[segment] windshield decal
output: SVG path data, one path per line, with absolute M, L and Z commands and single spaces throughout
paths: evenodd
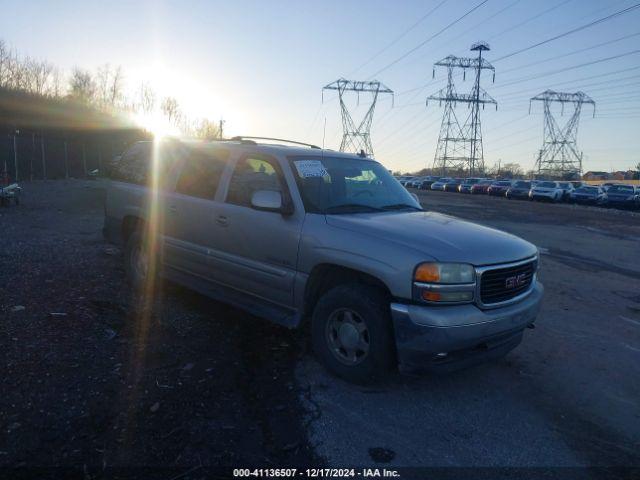
M 328 176 L 328 173 L 324 166 L 320 160 L 300 160 L 293 162 L 296 168 L 298 174 L 300 178 L 323 177 Z

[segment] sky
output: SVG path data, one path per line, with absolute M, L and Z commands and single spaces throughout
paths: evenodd
M 322 93 L 322 87 L 341 77 L 353 80 L 379 80 L 395 92 L 393 103 L 390 96 L 381 96 L 376 106 L 371 135 L 375 156 L 389 169 L 409 172 L 432 166 L 443 110 L 435 101 L 425 105 L 425 98 L 446 86 L 446 70 L 432 65 L 448 55 L 471 56 L 470 44 L 483 39 L 492 48 L 484 57 L 495 66 L 495 84 L 490 74 L 482 74 L 481 85 L 498 103 L 498 110 L 489 107 L 481 112 L 485 164 L 516 162 L 530 170 L 543 140 L 542 104 L 535 102 L 529 114 L 529 99 L 547 89 L 569 92 L 583 91 L 596 101 L 595 119 L 588 105 L 582 111 L 578 136 L 579 149 L 584 152 L 583 170 L 608 170 L 633 168 L 640 160 L 640 9 L 503 59 L 508 55 L 633 5 L 639 0 L 489 0 L 450 27 L 450 25 L 484 0 L 354 0 L 292 1 L 288 0 L 186 1 L 1 1 L 0 38 L 23 55 L 50 61 L 67 72 L 76 67 L 94 69 L 106 63 L 124 68 L 127 89 L 132 93 L 145 80 L 161 95 L 175 96 L 188 116 L 225 120 L 225 135 L 257 135 L 294 139 L 338 149 L 342 133 L 339 105 L 334 92 Z M 346 100 L 356 123 L 368 108 L 366 95 L 357 104 L 355 95 Z M 471 91 L 471 75 L 455 77 L 457 92 Z M 569 119 L 558 110 L 554 112 L 561 123 Z

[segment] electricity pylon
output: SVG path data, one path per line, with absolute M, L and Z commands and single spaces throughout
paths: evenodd
M 444 175 L 450 170 L 467 170 L 469 174 L 480 173 L 484 171 L 484 164 L 481 125 L 480 118 L 480 105 L 484 109 L 484 104 L 493 104 L 497 107 L 497 103 L 480 85 L 481 72 L 486 69 L 493 71 L 493 80 L 495 80 L 495 69 L 488 61 L 482 58 L 482 51 L 489 51 L 489 45 L 483 41 L 471 45 L 471 51 L 478 51 L 478 58 L 463 58 L 450 55 L 434 64 L 434 78 L 436 66 L 446 67 L 448 78 L 447 87 L 428 97 L 426 101 L 427 105 L 430 100 L 438 100 L 440 105 L 445 102 L 442 122 L 433 166 L 434 170 L 439 171 Z M 466 69 L 472 69 L 475 73 L 474 86 L 469 94 L 460 94 L 456 92 L 453 77 L 453 71 L 456 67 L 463 69 L 463 79 L 466 79 Z M 469 108 L 463 123 L 460 121 L 455 109 L 458 103 L 466 103 Z
M 325 90 L 337 90 L 340 104 L 343 130 L 343 135 L 340 147 L 340 151 L 349 151 L 355 153 L 362 153 L 373 158 L 374 154 L 370 136 L 370 132 L 373 115 L 379 94 L 391 94 L 393 103 L 393 91 L 378 81 L 352 81 L 341 78 L 323 87 L 323 95 Z M 360 93 L 369 92 L 372 94 L 371 104 L 361 121 L 357 127 L 344 100 L 344 96 L 345 92 L 356 92 L 358 97 L 359 103 Z
M 530 99 L 529 114 L 531 110 L 531 102 L 536 101 L 543 101 L 544 108 L 543 144 L 537 155 L 536 164 L 538 174 L 566 178 L 581 174 L 583 153 L 578 149 L 577 142 L 578 125 L 582 107 L 584 103 L 593 105 L 593 113 L 595 117 L 595 101 L 583 92 L 569 93 L 558 92 L 547 90 Z M 553 102 L 561 103 L 561 116 L 564 112 L 564 106 L 568 103 L 573 105 L 573 113 L 565 125 L 561 127 L 556 120 L 551 110 L 551 106 Z

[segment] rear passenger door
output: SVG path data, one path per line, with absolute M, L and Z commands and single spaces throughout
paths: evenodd
M 175 191 L 167 197 L 165 204 L 165 219 L 164 264 L 192 276 L 215 280 L 215 274 L 208 260 L 211 236 L 213 231 L 216 211 L 216 195 L 221 178 L 225 169 L 229 151 L 224 149 L 193 149 L 185 155 L 184 161 L 176 182 Z
M 217 247 L 211 259 L 225 283 L 237 289 L 284 306 L 291 306 L 293 301 L 293 287 L 297 258 L 298 247 L 304 212 L 293 209 L 289 190 L 280 165 L 274 157 L 256 154 L 248 154 L 238 158 L 228 184 L 225 201 L 220 206 L 219 214 L 216 220 L 216 232 L 214 236 Z M 280 192 L 284 203 L 292 208 L 288 214 L 256 210 L 251 207 L 251 196 L 257 190 L 271 190 Z

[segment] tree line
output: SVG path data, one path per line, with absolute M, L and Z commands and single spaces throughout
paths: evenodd
M 115 113 L 148 114 L 159 111 L 168 122 L 184 135 L 199 138 L 210 139 L 219 138 L 220 133 L 217 122 L 206 118 L 191 119 L 182 111 L 176 98 L 171 96 L 159 97 L 149 84 L 143 82 L 132 95 L 126 93 L 125 75 L 122 67 L 105 64 L 93 71 L 77 67 L 67 74 L 55 65 L 45 60 L 40 60 L 21 55 L 0 39 L 0 89 L 23 92 L 47 98 L 72 100 L 104 112 Z

